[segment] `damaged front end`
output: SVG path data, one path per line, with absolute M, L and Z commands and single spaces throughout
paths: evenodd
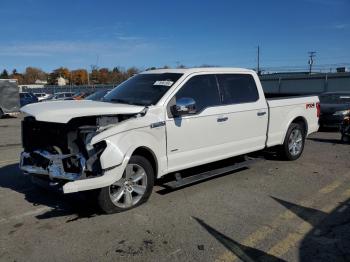
M 47 151 L 43 150 L 36 150 L 30 153 L 26 152 L 22 152 L 20 162 L 21 170 L 28 174 L 48 175 L 51 180 L 58 179 L 62 179 L 72 181 L 83 178 L 86 178 L 85 172 L 85 168 L 86 160 L 84 156 L 80 154 L 53 154 Z M 67 167 L 76 169 L 78 171 L 76 173 L 67 171 Z
M 117 116 L 103 116 L 74 118 L 66 124 L 38 121 L 33 117 L 29 116 L 24 119 L 22 123 L 22 142 L 24 150 L 21 155 L 20 164 L 20 169 L 25 173 L 45 180 L 51 183 L 59 184 L 63 186 L 68 182 L 90 179 L 103 176 L 106 170 L 103 170 L 101 166 L 100 157 L 107 146 L 106 141 L 101 141 L 91 146 L 91 140 L 94 136 L 115 125 L 131 117 L 131 115 L 119 115 Z

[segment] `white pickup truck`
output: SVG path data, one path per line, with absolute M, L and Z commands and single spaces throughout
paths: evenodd
M 254 71 L 235 68 L 193 68 L 191 69 L 166 69 L 147 71 L 136 75 L 118 86 L 105 96 L 102 102 L 90 101 L 66 101 L 44 102 L 25 106 L 21 109 L 26 115 L 22 123 L 22 136 L 24 152 L 21 153 L 20 169 L 37 180 L 46 181 L 52 186 L 61 188 L 64 193 L 93 190 L 100 206 L 107 213 L 120 212 L 134 207 L 146 201 L 150 196 L 155 180 L 167 174 L 177 174 L 177 183 L 171 185 L 183 186 L 178 174 L 185 169 L 249 153 L 273 146 L 279 146 L 281 156 L 288 160 L 296 160 L 302 153 L 306 136 L 318 130 L 319 101 L 317 96 L 266 99 L 259 79 Z

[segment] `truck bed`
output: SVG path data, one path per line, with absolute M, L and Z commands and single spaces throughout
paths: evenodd
M 307 124 L 307 135 L 317 131 L 319 126 L 318 124 L 317 109 L 317 104 L 319 100 L 317 96 L 285 96 L 283 97 L 278 97 L 270 98 L 266 99 L 269 109 L 269 116 L 268 133 L 267 146 L 270 147 L 276 145 L 282 144 L 286 133 L 287 128 L 293 120 L 298 119 L 304 120 Z
M 305 94 L 287 93 L 265 93 L 264 91 L 265 98 L 269 100 L 280 99 L 298 98 L 302 97 L 306 97 L 315 96 L 314 94 Z

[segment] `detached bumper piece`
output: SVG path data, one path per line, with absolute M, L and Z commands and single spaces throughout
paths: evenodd
M 20 160 L 20 168 L 23 172 L 28 174 L 47 175 L 51 180 L 60 179 L 60 180 L 73 181 L 86 178 L 85 171 L 86 163 L 86 159 L 82 155 L 78 154 L 53 154 L 47 151 L 43 150 L 38 150 L 31 152 L 22 152 Z

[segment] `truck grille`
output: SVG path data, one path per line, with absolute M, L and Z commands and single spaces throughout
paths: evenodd
M 53 146 L 57 146 L 63 150 L 67 148 L 67 132 L 65 124 L 36 121 L 34 117 L 25 117 L 22 123 L 22 144 L 25 151 L 33 151 L 37 149 L 42 149 L 47 148 Z

